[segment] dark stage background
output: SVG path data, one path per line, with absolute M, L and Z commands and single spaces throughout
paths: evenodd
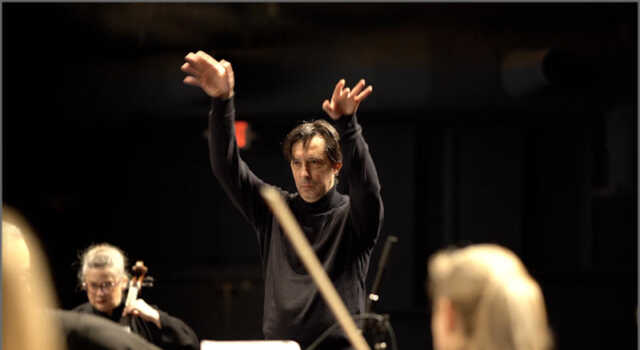
M 256 137 L 242 156 L 265 181 L 294 189 L 288 167 L 280 153 L 280 140 L 298 121 L 324 115 L 320 105 L 342 76 L 352 85 L 361 76 L 374 85 L 374 92 L 360 108 L 360 120 L 379 171 L 385 204 L 385 227 L 371 266 L 370 278 L 376 273 L 378 257 L 386 235 L 398 236 L 381 289 L 378 312 L 389 313 L 401 349 L 431 349 L 428 302 L 424 292 L 426 258 L 436 250 L 454 244 L 496 242 L 517 252 L 543 288 L 558 349 L 634 348 L 637 342 L 637 4 L 462 4 L 274 4 L 171 4 L 167 3 L 37 4 L 2 3 L 3 77 L 2 202 L 20 211 L 34 227 L 49 257 L 61 306 L 67 309 L 87 300 L 75 282 L 77 252 L 91 243 L 106 241 L 122 247 L 132 260 L 144 260 L 156 280 L 155 287 L 142 291 L 144 298 L 188 322 L 202 339 L 257 339 L 261 337 L 262 278 L 255 235 L 227 199 L 210 171 L 205 137 L 208 100 L 200 90 L 183 84 L 179 68 L 187 51 L 202 49 L 234 63 L 239 118 L 248 121 Z

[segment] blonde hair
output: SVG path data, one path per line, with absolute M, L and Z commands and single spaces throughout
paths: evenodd
M 102 269 L 113 268 L 118 276 L 130 277 L 126 271 L 128 260 L 124 252 L 119 248 L 107 243 L 101 243 L 89 246 L 80 256 L 80 268 L 78 272 L 78 280 L 81 285 L 84 281 L 84 277 L 88 269 L 93 268 Z
M 30 232 L 29 227 L 21 217 L 8 208 L 3 206 L 2 236 L 2 349 L 11 350 L 35 350 L 44 349 L 61 350 L 66 348 L 65 341 L 58 320 L 53 317 L 52 310 L 58 307 L 56 296 L 44 254 L 38 241 Z
M 454 309 L 460 316 L 468 350 L 546 350 L 553 347 L 551 332 L 548 326 L 546 311 L 542 292 L 536 281 L 531 277 L 518 257 L 511 251 L 501 246 L 490 244 L 481 244 L 459 249 L 438 252 L 429 259 L 428 267 L 429 279 L 427 287 L 432 298 L 444 297 L 451 301 Z

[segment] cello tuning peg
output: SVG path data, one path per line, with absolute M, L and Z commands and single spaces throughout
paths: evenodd
M 146 287 L 153 287 L 154 283 L 154 278 L 150 276 L 148 276 L 143 279 L 142 285 Z

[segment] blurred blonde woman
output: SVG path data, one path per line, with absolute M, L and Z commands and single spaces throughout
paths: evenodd
M 64 338 L 53 315 L 45 310 L 51 310 L 57 307 L 57 298 L 53 291 L 50 276 L 44 256 L 38 242 L 29 232 L 28 228 L 24 222 L 20 223 L 20 218 L 4 208 L 3 216 L 14 222 L 2 220 L 2 349 L 9 350 L 61 350 L 66 348 Z
M 429 279 L 427 285 L 433 307 L 431 323 L 434 349 L 439 350 L 544 350 L 551 349 L 553 345 L 552 336 L 548 324 L 544 300 L 540 287 L 530 275 L 518 257 L 511 251 L 501 246 L 489 244 L 481 244 L 459 249 L 441 251 L 433 255 L 428 261 L 428 273 Z

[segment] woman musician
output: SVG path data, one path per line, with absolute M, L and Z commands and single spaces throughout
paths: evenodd
M 80 268 L 78 272 L 78 279 L 87 294 L 88 302 L 76 307 L 72 311 L 94 314 L 111 320 L 124 326 L 134 333 L 165 350 L 190 349 L 195 350 L 199 349 L 199 341 L 194 331 L 183 321 L 149 304 L 135 294 L 140 286 L 131 290 L 134 295 L 129 297 L 129 303 L 125 294 L 128 288 L 131 278 L 126 269 L 127 265 L 127 259 L 125 253 L 117 247 L 106 243 L 89 246 L 80 257 Z M 138 283 L 144 276 L 144 271 L 141 276 L 134 277 L 133 281 L 139 278 Z

